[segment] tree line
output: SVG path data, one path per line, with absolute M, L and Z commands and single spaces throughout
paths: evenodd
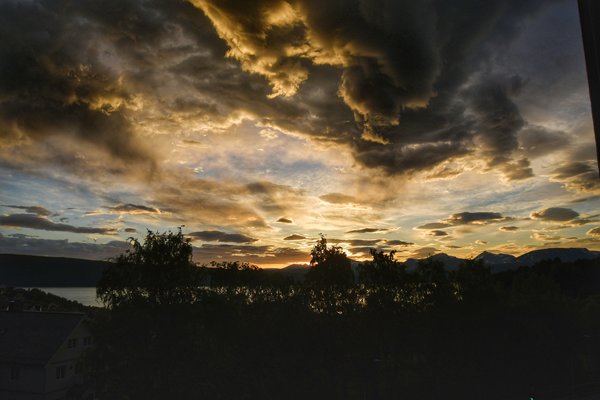
M 361 264 L 356 281 L 348 258 L 340 246 L 330 246 L 323 236 L 315 243 L 305 281 L 297 284 L 246 263 L 228 262 L 198 267 L 192 261 L 192 245 L 180 231 L 161 234 L 149 231 L 143 243 L 132 239 L 132 250 L 118 257 L 104 274 L 97 288 L 97 296 L 108 308 L 95 318 L 96 348 L 89 358 L 89 375 L 101 398 L 146 399 L 275 399 L 286 398 L 369 399 L 414 399 L 461 398 L 514 399 L 533 397 L 554 398 L 597 389 L 600 366 L 600 268 L 597 259 L 565 264 L 557 260 L 494 275 L 482 262 L 467 261 L 455 271 L 449 271 L 440 263 L 426 259 L 412 272 L 394 258 L 394 252 L 371 251 L 372 260 Z

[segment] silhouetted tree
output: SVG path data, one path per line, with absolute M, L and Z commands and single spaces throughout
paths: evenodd
M 309 284 L 319 286 L 335 286 L 344 287 L 354 284 L 354 276 L 351 267 L 351 262 L 340 246 L 327 246 L 327 240 L 322 234 L 321 237 L 316 243 L 311 252 L 310 268 L 307 274 L 306 281 Z
M 375 249 L 371 249 L 370 252 L 373 258 L 372 261 L 368 261 L 361 264 L 359 271 L 359 278 L 360 282 L 368 285 L 391 286 L 400 284 L 405 276 L 405 266 L 396 260 L 394 258 L 396 251 L 391 251 L 387 254 L 382 251 L 378 251 Z
M 192 289 L 200 284 L 201 273 L 192 261 L 192 246 L 189 239 L 185 239 L 180 227 L 176 233 L 170 232 L 162 233 L 148 231 L 143 243 L 134 238 L 129 238 L 132 249 L 117 257 L 114 264 L 105 271 L 97 286 L 97 297 L 109 308 L 144 302 L 154 304 L 169 304 L 190 302 L 192 298 Z

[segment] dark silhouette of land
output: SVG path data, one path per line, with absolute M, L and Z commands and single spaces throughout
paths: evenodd
M 434 257 L 419 261 L 415 267 L 396 261 L 395 254 L 372 250 L 372 260 L 362 263 L 354 275 L 351 261 L 339 247 L 329 245 L 323 237 L 314 245 L 303 282 L 244 263 L 224 262 L 198 268 L 192 261 L 192 246 L 180 231 L 161 234 L 149 232 L 143 242 L 132 240 L 132 249 L 109 264 L 98 283 L 97 294 L 106 307 L 94 312 L 95 349 L 86 360 L 89 385 L 94 386 L 99 399 L 393 399 L 575 399 L 600 393 L 600 259 L 591 258 L 565 262 L 556 258 L 493 273 L 483 260 L 463 260 L 451 269 Z

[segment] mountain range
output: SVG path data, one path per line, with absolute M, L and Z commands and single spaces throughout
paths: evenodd
M 6 254 L 0 254 L 0 286 L 31 287 L 94 287 L 104 271 L 110 264 L 109 262 L 67 258 Z M 600 252 L 581 248 L 549 248 L 529 252 L 517 257 L 508 254 L 494 253 L 484 251 L 473 260 L 482 260 L 484 264 L 490 268 L 493 273 L 501 272 L 525 266 L 531 266 L 541 261 L 557 259 L 563 262 L 571 262 L 583 259 L 597 259 L 600 267 Z M 302 281 L 309 266 L 305 264 L 293 264 L 279 270 L 269 269 L 272 273 L 281 273 L 292 278 L 296 282 Z M 455 270 L 467 260 L 442 253 L 438 253 L 425 259 L 442 262 L 448 270 Z M 409 258 L 404 263 L 409 271 L 417 268 L 420 259 Z M 354 273 L 358 277 L 359 262 L 352 260 L 351 266 Z

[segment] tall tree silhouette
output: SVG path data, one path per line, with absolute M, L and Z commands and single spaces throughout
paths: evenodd
M 308 284 L 318 286 L 334 286 L 345 287 L 354 284 L 354 276 L 351 267 L 351 262 L 340 246 L 327 246 L 327 240 L 322 234 L 321 237 L 316 243 L 311 252 L 310 268 L 306 279 Z
M 143 302 L 158 304 L 186 303 L 192 300 L 192 289 L 200 284 L 200 271 L 192 261 L 192 246 L 189 239 L 185 239 L 180 227 L 176 233 L 170 231 L 163 233 L 148 231 L 143 243 L 134 238 L 130 238 L 131 249 L 117 257 L 114 264 L 105 271 L 97 287 L 97 296 L 107 307 L 111 308 Z

